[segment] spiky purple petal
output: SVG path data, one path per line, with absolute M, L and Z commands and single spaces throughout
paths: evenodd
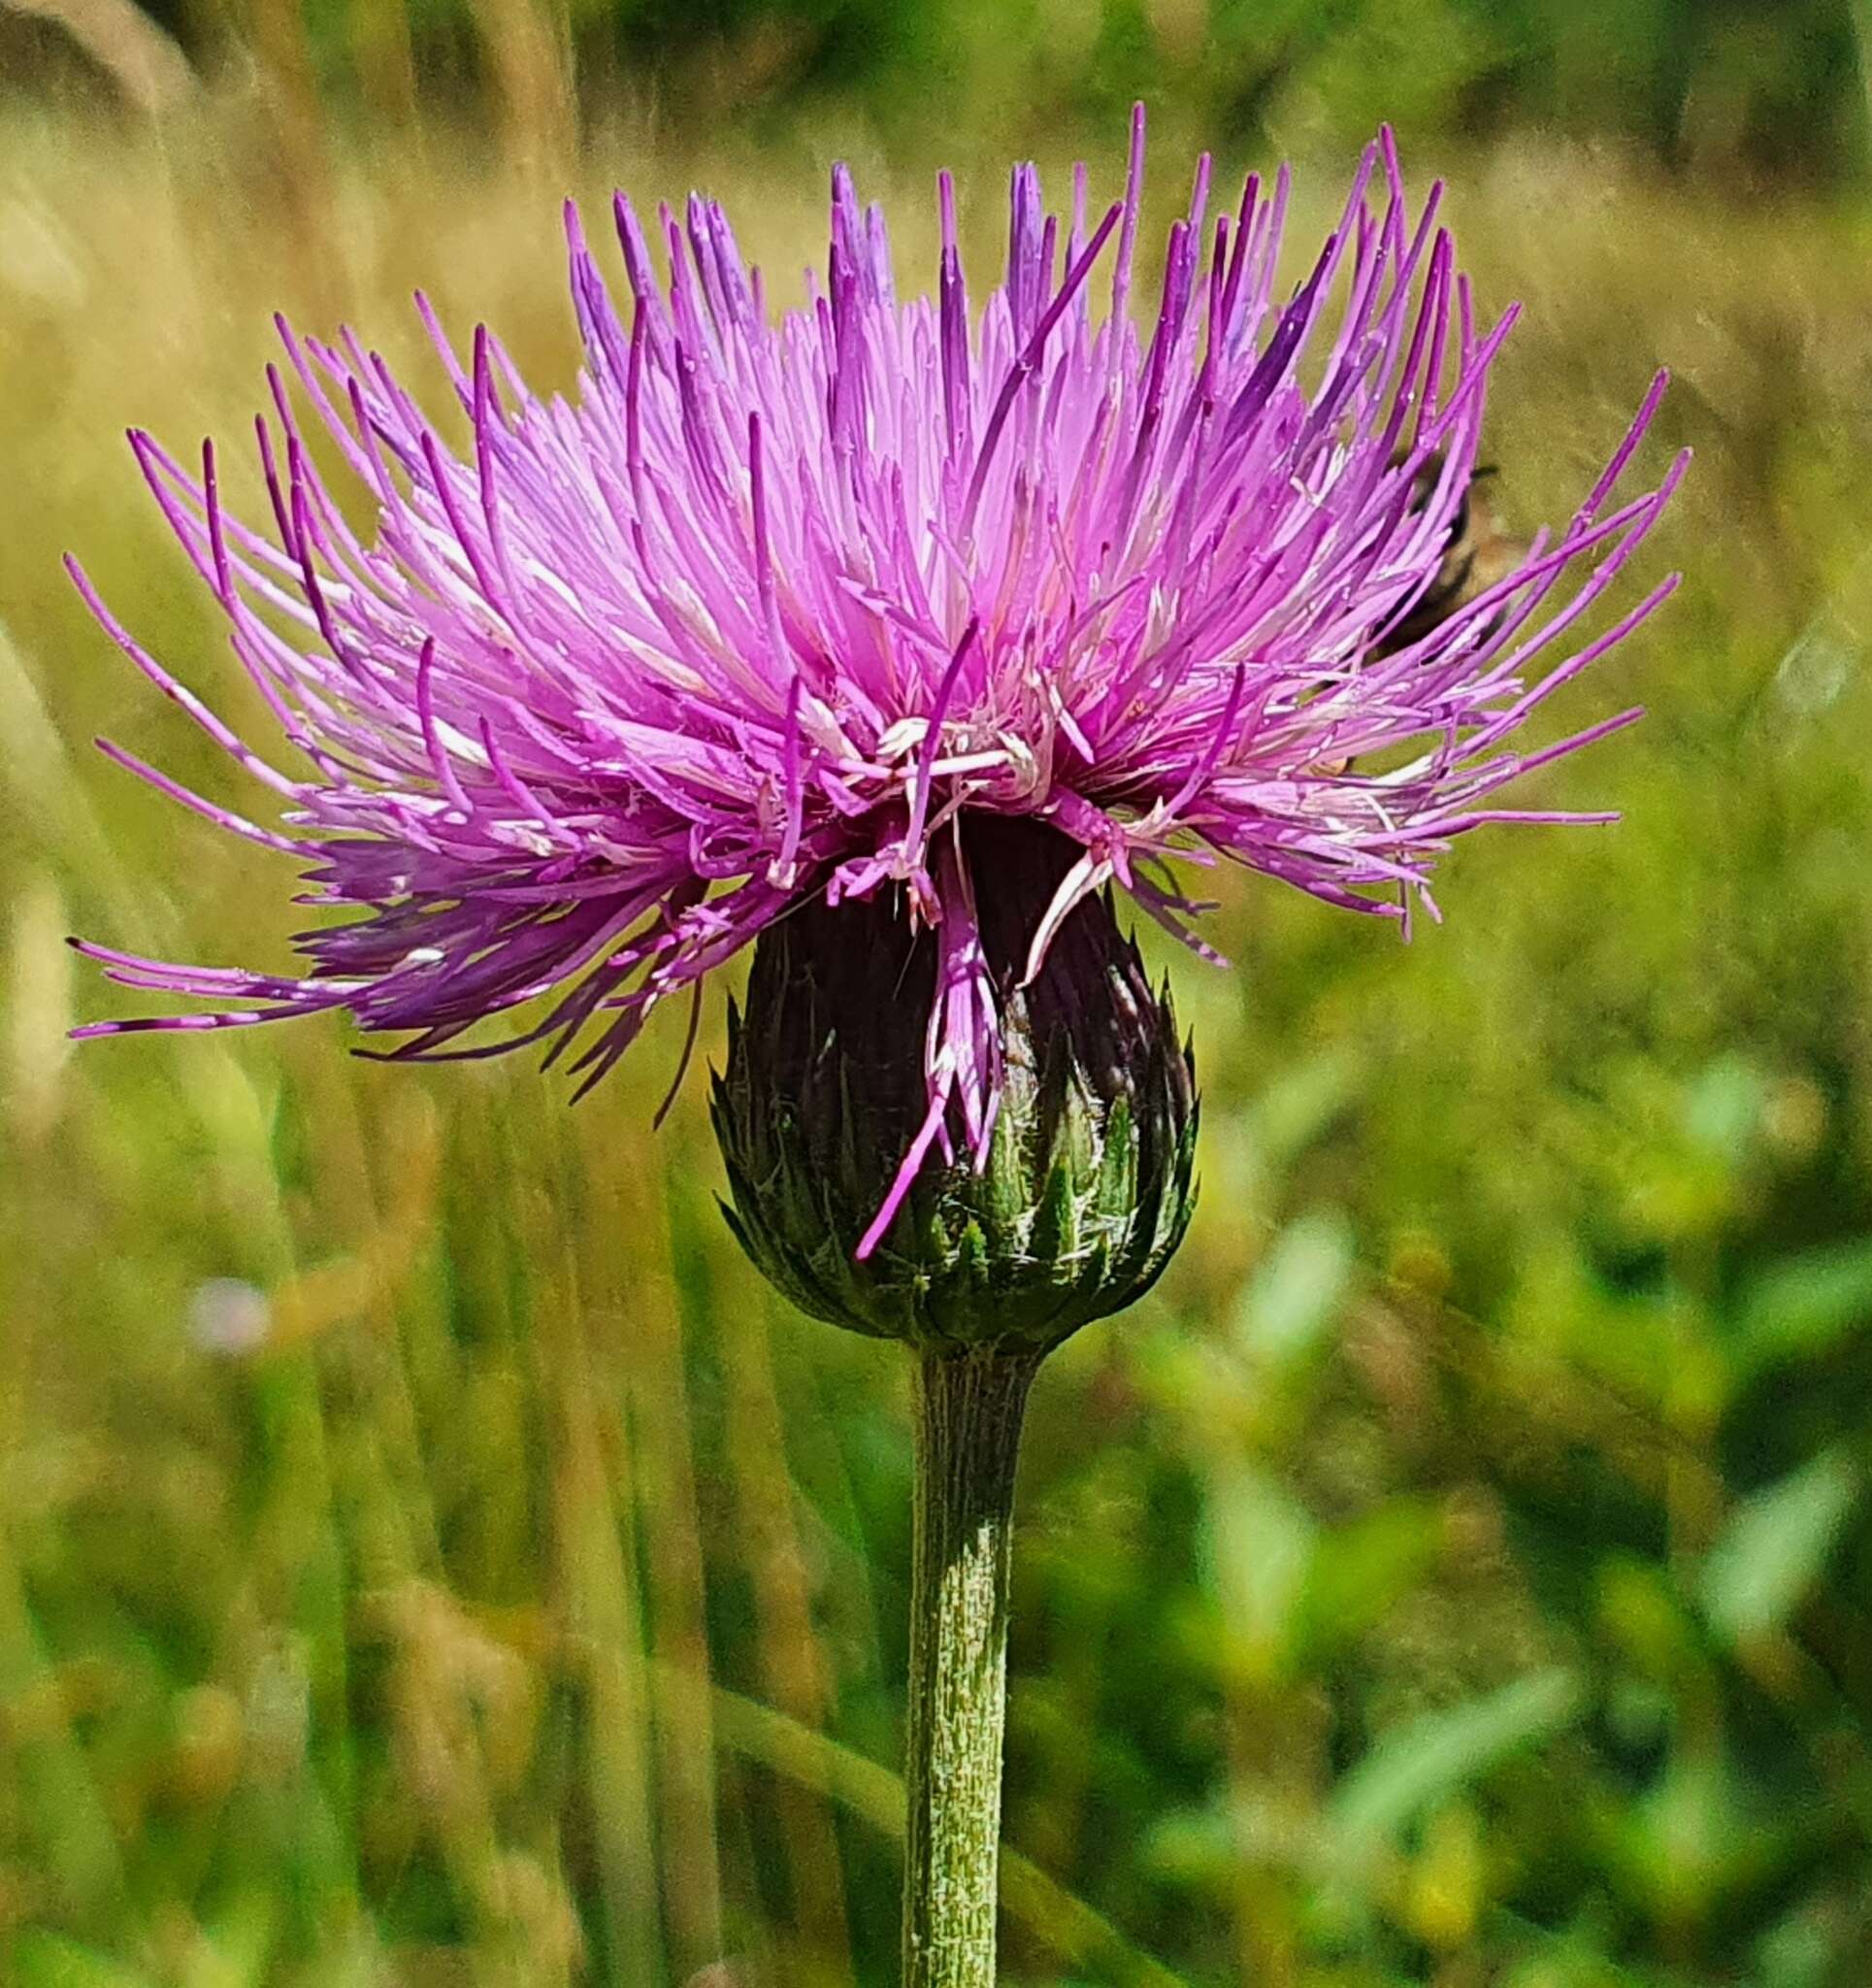
M 282 376 L 257 427 L 271 529 L 226 515 L 212 447 L 197 476 L 142 434 L 132 447 L 169 523 L 228 619 L 233 648 L 307 766 L 298 779 L 269 768 L 121 628 L 74 566 L 83 596 L 130 658 L 286 807 L 284 836 L 195 796 L 114 746 L 117 761 L 236 834 L 304 853 L 311 904 L 360 908 L 362 918 L 302 934 L 306 978 L 161 964 L 87 946 L 114 979 L 213 1003 L 210 1013 L 82 1030 L 213 1026 L 341 1007 L 367 1029 L 408 1033 L 395 1057 L 483 1055 L 457 1039 L 493 1013 L 557 996 L 527 1033 L 596 1081 L 669 994 L 693 988 L 802 898 L 901 890 L 910 917 L 939 927 L 939 976 L 927 1037 L 928 1117 L 867 1242 L 881 1235 L 929 1145 L 987 1151 L 1002 1087 L 998 1020 L 973 905 L 955 824 L 967 810 L 1045 817 L 1085 849 L 1035 935 L 1031 970 L 1076 901 L 1112 881 L 1206 956 L 1166 861 L 1221 855 L 1285 879 L 1329 903 L 1407 920 L 1450 839 L 1487 821 L 1604 819 L 1502 807 L 1493 797 L 1520 775 L 1614 730 L 1629 712 L 1532 754 L 1510 743 L 1532 710 L 1643 619 L 1672 581 L 1579 649 L 1565 640 L 1626 566 L 1678 480 L 1606 509 L 1658 403 L 1661 377 L 1580 512 L 1511 575 L 1406 647 L 1384 643 L 1431 584 L 1474 466 L 1488 374 L 1513 315 L 1481 333 L 1432 194 L 1413 223 L 1389 132 L 1363 155 L 1340 223 L 1285 305 L 1274 294 L 1289 179 L 1248 182 L 1204 237 L 1209 160 L 1170 234 L 1159 305 L 1142 332 L 1129 311 L 1141 196 L 1141 111 L 1123 199 L 1089 225 L 1083 168 L 1067 217 L 1045 214 L 1033 167 L 1014 173 L 1005 279 L 971 315 L 944 174 L 936 297 L 899 304 L 882 216 L 836 171 L 825 280 L 775 323 L 717 205 L 659 215 L 669 276 L 654 281 L 646 230 L 621 195 L 614 215 L 633 303 L 621 318 L 574 210 L 566 211 L 572 292 L 586 363 L 575 400 L 536 398 L 484 327 L 464 361 L 419 299 L 473 439 L 459 454 L 349 331 L 334 346 L 279 328 L 298 389 L 378 511 L 360 537 L 314 467 Z M 1094 319 L 1093 274 L 1111 255 L 1110 310 Z

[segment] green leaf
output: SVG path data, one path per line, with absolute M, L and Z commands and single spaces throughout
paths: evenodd
M 1297 1064 L 1267 1084 L 1248 1113 L 1256 1137 L 1271 1172 L 1283 1172 L 1293 1159 L 1321 1136 L 1355 1101 L 1363 1073 L 1358 1059 L 1341 1049 L 1332 1049 Z
M 1726 1053 L 1706 1066 L 1691 1086 L 1685 1102 L 1686 1128 L 1698 1144 L 1735 1165 L 1744 1161 L 1758 1132 L 1767 1085 L 1761 1072 L 1744 1057 Z
M 1207 1541 L 1213 1587 L 1229 1628 L 1242 1655 L 1260 1672 L 1271 1671 L 1290 1648 L 1300 1599 L 1314 1553 L 1317 1531 L 1314 1520 L 1281 1484 L 1263 1472 L 1245 1466 L 1217 1483 L 1206 1509 Z
M 1849 1334 L 1872 1324 L 1872 1238 L 1841 1246 L 1814 1250 L 1775 1267 L 1755 1280 L 1742 1302 L 1738 1323 L 1746 1366 L 1757 1370 L 1827 1352 Z
M 1426 1576 L 1442 1552 L 1447 1531 L 1442 1513 L 1428 1501 L 1396 1497 L 1371 1512 L 1321 1535 L 1312 1557 L 1298 1609 L 1301 1640 L 1309 1664 L 1356 1640 L 1385 1615 Z
M 1336 1210 L 1304 1213 L 1287 1227 L 1250 1279 L 1234 1314 L 1238 1342 L 1260 1362 L 1283 1364 L 1298 1359 L 1317 1344 L 1337 1314 L 1350 1283 L 1356 1249 L 1348 1221 Z
M 1690 1689 L 1708 1667 L 1706 1638 L 1670 1574 L 1654 1562 L 1615 1551 L 1600 1558 L 1595 1576 L 1598 1624 L 1627 1665 L 1652 1685 L 1673 1690 Z
M 1839 1451 L 1826 1451 L 1796 1472 L 1757 1492 L 1739 1504 L 1704 1560 L 1699 1595 L 1710 1625 L 1728 1642 L 1737 1642 L 1780 1629 L 1817 1582 L 1832 1546 L 1865 1488 L 1862 1471 Z
M 1580 1713 L 1584 1695 L 1572 1673 L 1556 1668 L 1517 1680 L 1486 1696 L 1420 1717 L 1385 1735 L 1336 1789 L 1330 1805 L 1330 1820 L 1344 1854 L 1357 1859 L 1396 1837 L 1425 1811 L 1516 1755 L 1534 1747 L 1572 1721 Z
M 152 1977 L 59 1935 L 29 1929 L 18 1937 L 14 1946 L 15 1978 L 18 1988 L 154 1988 Z
M 206 1927 L 203 1956 L 183 1979 L 182 1988 L 263 1988 L 276 1977 L 282 1907 L 276 1889 L 249 1887 L 237 1896 Z M 341 1988 L 354 1976 L 360 1984 L 373 1975 L 361 1945 L 353 1968 L 338 1970 L 331 1977 L 327 1988 Z

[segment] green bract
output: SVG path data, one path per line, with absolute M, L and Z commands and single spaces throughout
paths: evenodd
M 1108 895 L 1087 898 L 1063 922 L 1032 985 L 1019 986 L 1033 934 L 1079 849 L 1057 831 L 1028 818 L 965 817 L 964 855 L 972 877 L 984 948 L 1000 1000 L 1005 1088 L 985 1168 L 933 1150 L 889 1229 L 866 1261 L 855 1253 L 927 1112 L 923 1036 L 936 993 L 936 944 L 885 895 L 831 909 L 818 892 L 759 939 L 744 1015 L 731 1009 L 728 1065 L 713 1080 L 712 1113 L 732 1190 L 729 1223 L 757 1267 L 805 1312 L 854 1330 L 938 1349 L 998 1345 L 1042 1350 L 1135 1300 L 1156 1280 L 1183 1236 L 1195 1199 L 1193 1166 L 1198 1109 L 1192 1054 L 1179 1040 L 1167 986 L 1154 991 L 1133 943 L 1118 929 Z

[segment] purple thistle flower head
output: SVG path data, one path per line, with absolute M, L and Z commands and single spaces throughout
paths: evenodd
M 1613 494 L 1661 394 L 1661 378 L 1573 519 L 1501 580 L 1412 639 L 1474 472 L 1489 372 L 1514 315 L 1480 330 L 1432 192 L 1413 215 L 1388 132 L 1363 154 L 1339 224 L 1286 302 L 1275 294 L 1288 174 L 1211 218 L 1208 158 L 1168 239 L 1161 296 L 1133 316 L 1144 138 L 1137 113 L 1123 200 L 1095 215 L 1079 168 L 1067 214 L 1046 213 L 1034 167 L 1014 170 L 1004 280 L 971 308 L 945 174 L 936 294 L 899 301 L 883 215 L 834 173 L 829 265 L 803 307 L 773 317 L 718 205 L 660 213 L 666 277 L 628 200 L 614 203 L 630 308 L 617 309 L 574 210 L 565 217 L 584 368 L 573 400 L 534 396 L 485 328 L 459 356 L 422 305 L 473 439 L 452 449 L 381 360 L 345 331 L 334 347 L 280 330 L 301 396 L 378 506 L 361 535 L 315 470 L 282 376 L 256 429 L 273 515 L 253 526 L 223 511 L 212 446 L 196 473 L 141 434 L 137 459 L 299 763 L 289 772 L 262 760 L 120 626 L 75 565 L 78 586 L 115 641 L 281 805 L 282 830 L 257 825 L 106 746 L 111 755 L 210 819 L 304 863 L 313 902 L 360 913 L 303 936 L 304 977 L 162 963 L 83 945 L 124 985 L 206 1001 L 207 1011 L 81 1029 L 209 1028 L 344 1008 L 367 1030 L 407 1033 L 396 1058 L 471 1057 L 543 1040 L 590 1083 L 613 1067 L 659 1003 L 701 982 L 797 906 L 892 902 L 936 947 L 923 1071 L 927 1110 L 860 1250 L 881 1238 L 931 1148 L 986 1162 L 1005 1079 L 999 981 L 986 963 L 967 816 L 1033 817 L 1071 844 L 1071 858 L 1027 938 L 1027 979 L 1077 905 L 1114 885 L 1201 952 L 1171 862 L 1233 860 L 1344 907 L 1408 920 L 1452 837 L 1490 820 L 1605 819 L 1501 806 L 1510 780 L 1627 722 L 1630 711 L 1534 750 L 1516 743 L 1533 709 L 1624 636 L 1671 590 L 1668 580 L 1584 646 L 1570 633 L 1624 569 L 1683 470 L 1634 499 Z M 545 996 L 550 1007 L 524 1034 L 463 1044 L 475 1024 Z

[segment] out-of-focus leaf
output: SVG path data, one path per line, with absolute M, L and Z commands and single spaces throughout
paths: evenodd
M 1703 1563 L 1699 1596 L 1710 1624 L 1725 1640 L 1735 1642 L 1779 1629 L 1812 1588 L 1840 1531 L 1865 1488 L 1862 1471 L 1843 1454 L 1828 1450 L 1796 1472 L 1753 1494 L 1736 1508 Z
M 1253 1670 L 1264 1673 L 1276 1667 L 1290 1645 L 1297 1608 L 1315 1552 L 1317 1527 L 1310 1515 L 1272 1476 L 1245 1466 L 1217 1482 L 1207 1509 L 1207 1541 L 1212 1584 L 1234 1646 Z
M 181 1988 L 264 1988 L 275 1976 L 281 1909 L 278 1897 L 252 1887 L 240 1895 L 204 1930 L 207 1938 L 198 1951 L 199 1958 L 182 1980 Z M 354 1971 L 361 1981 L 369 1977 L 369 1960 L 360 1950 L 353 1968 L 333 1977 L 331 1988 L 344 1988 Z
M 1179 1808 L 1161 1817 L 1147 1829 L 1138 1846 L 1138 1861 L 1156 1882 L 1186 1891 L 1203 1891 L 1223 1897 L 1238 1876 L 1241 1851 L 1240 1839 L 1232 1815 L 1214 1804 L 1207 1806 Z
M 1742 1298 L 1739 1318 L 1741 1352 L 1745 1364 L 1757 1370 L 1824 1353 L 1850 1334 L 1872 1325 L 1872 1238 L 1845 1245 L 1812 1251 L 1776 1266 L 1757 1277 Z
M 1358 1058 L 1344 1049 L 1333 1049 L 1301 1061 L 1265 1085 L 1252 1108 L 1248 1118 L 1265 1161 L 1278 1172 L 1325 1131 L 1355 1098 L 1363 1072 Z
M 1745 1159 L 1757 1134 L 1766 1093 L 1766 1082 L 1759 1069 L 1744 1057 L 1727 1053 L 1709 1064 L 1694 1080 L 1685 1101 L 1685 1126 L 1694 1143 L 1734 1164 Z
M 1348 1222 L 1336 1209 L 1302 1214 L 1283 1231 L 1249 1281 L 1234 1314 L 1238 1342 L 1260 1364 L 1284 1364 L 1300 1358 L 1318 1343 L 1337 1312 L 1351 1278 L 1356 1249 Z
M 1798 1858 L 1802 1822 L 1795 1807 L 1767 1806 L 1728 1759 L 1681 1746 L 1670 1753 L 1658 1775 L 1637 1799 L 1620 1803 L 1597 1798 L 1589 1805 L 1589 1827 L 1602 1863 L 1619 1891 L 1663 1921 L 1687 1925 L 1704 1922 L 1730 1901 L 1767 1883 Z
M 1300 1624 L 1298 1640 L 1308 1661 L 1315 1661 L 1356 1640 L 1423 1579 L 1442 1550 L 1446 1530 L 1441 1512 L 1424 1501 L 1396 1498 L 1373 1512 L 1321 1535 L 1313 1553 L 1298 1607 Z
M 1503 1761 L 1543 1741 L 1577 1716 L 1584 1701 L 1580 1686 L 1570 1671 L 1555 1668 L 1519 1679 L 1484 1697 L 1418 1718 L 1385 1735 L 1339 1785 L 1330 1805 L 1330 1823 L 1342 1852 L 1355 1860 L 1396 1835 L 1432 1805 L 1490 1772 Z
M 1772 1926 L 1756 1944 L 1756 1964 L 1762 1988 L 1829 1988 L 1841 1978 L 1848 1932 L 1831 1913 L 1813 1904 L 1805 1904 Z
M 1471 1804 L 1456 1800 L 1439 1807 L 1429 1818 L 1396 1909 L 1413 1936 L 1434 1952 L 1459 1954 L 1473 1943 L 1480 1911 L 1491 1888 L 1481 1822 Z
M 1500 1988 L 1656 1988 L 1655 1976 L 1622 1968 L 1593 1949 L 1593 1940 L 1601 1937 L 1594 1927 L 1544 1945 L 1541 1951 L 1521 1961 L 1502 1980 Z
M 63 1937 L 49 1932 L 27 1930 L 14 1942 L 12 1978 L 18 1988 L 155 1988 L 152 1977 Z
M 1602 1561 L 1597 1571 L 1597 1611 L 1600 1627 L 1642 1676 L 1654 1685 L 1678 1686 L 1687 1678 L 1699 1676 L 1706 1661 L 1705 1638 L 1676 1586 L 1662 1568 L 1627 1554 L 1611 1554 Z

